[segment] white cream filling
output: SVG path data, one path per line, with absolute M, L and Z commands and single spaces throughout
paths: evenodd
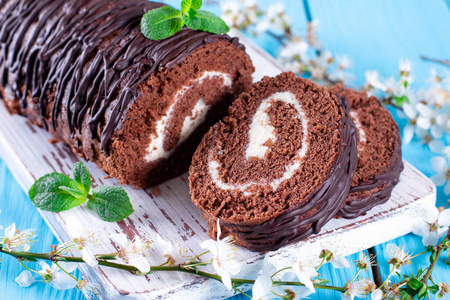
M 245 195 L 252 194 L 246 190 L 253 185 L 264 185 L 269 184 L 274 191 L 278 189 L 279 185 L 284 181 L 292 177 L 300 167 L 302 158 L 306 155 L 309 145 L 307 141 L 308 133 L 308 121 L 303 110 L 298 100 L 292 92 L 278 92 L 263 100 L 257 110 L 252 119 L 249 132 L 249 143 L 245 152 L 247 160 L 252 157 L 256 157 L 263 160 L 269 148 L 264 144 L 270 139 L 276 142 L 276 136 L 274 132 L 274 127 L 270 125 L 270 120 L 267 111 L 274 102 L 281 101 L 293 106 L 297 113 L 295 117 L 301 119 L 302 129 L 302 145 L 291 163 L 287 165 L 285 171 L 282 176 L 268 183 L 267 179 L 263 178 L 259 181 L 255 182 L 239 183 L 226 183 L 220 177 L 220 163 L 212 158 L 210 152 L 208 164 L 210 176 L 217 187 L 224 190 L 238 190 L 243 191 Z
M 363 145 L 360 143 L 365 143 L 366 141 L 366 136 L 365 132 L 362 127 L 361 123 L 360 123 L 358 115 L 356 111 L 350 111 L 350 115 L 358 131 L 358 151 L 361 152 L 363 148 Z
M 223 81 L 222 87 L 229 87 L 233 84 L 229 74 L 215 71 L 206 71 L 198 78 L 190 81 L 190 84 L 182 87 L 175 95 L 175 99 L 165 115 L 156 123 L 156 132 L 150 135 L 150 143 L 148 147 L 146 156 L 144 157 L 147 162 L 155 161 L 159 159 L 163 159 L 167 158 L 172 154 L 176 147 L 168 151 L 164 149 L 163 144 L 165 135 L 164 134 L 166 127 L 170 120 L 175 114 L 174 108 L 187 91 L 197 84 L 202 84 L 205 79 L 210 79 L 214 77 L 220 77 Z M 186 140 L 199 125 L 204 122 L 206 116 L 210 106 L 206 105 L 203 98 L 200 98 L 192 110 L 190 115 L 186 116 L 184 119 L 180 135 L 177 146 Z

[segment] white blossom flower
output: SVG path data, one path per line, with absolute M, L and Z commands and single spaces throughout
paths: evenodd
M 69 235 L 74 238 L 72 241 L 78 250 L 82 252 L 82 258 L 86 263 L 92 267 L 98 265 L 98 262 L 92 250 L 93 247 L 97 247 L 98 242 L 93 233 L 91 232 L 86 233 L 81 223 L 77 218 L 73 216 L 69 216 L 67 220 L 67 228 Z
M 399 66 L 400 80 L 403 86 L 408 88 L 413 81 L 413 78 L 411 70 L 412 70 L 412 65 L 411 61 L 405 59 L 401 59 L 399 62 Z
M 301 249 L 293 252 L 296 257 L 292 265 L 292 269 L 293 273 L 297 276 L 298 280 L 306 286 L 311 292 L 315 292 L 314 286 L 311 278 L 317 276 L 318 274 L 314 265 L 314 262 L 311 255 L 307 251 L 303 251 Z
M 6 248 L 9 251 L 19 250 L 28 251 L 30 248 L 30 244 L 35 242 L 36 235 L 34 233 L 34 229 L 29 229 L 22 231 L 16 229 L 15 223 L 14 223 L 4 230 L 4 237 L 0 238 L 1 242 Z
M 364 86 L 366 90 L 370 91 L 374 89 L 379 89 L 383 91 L 387 90 L 386 89 L 386 85 L 381 82 L 380 77 L 377 71 L 373 70 L 370 70 L 365 72 L 365 82 Z
M 78 282 L 77 289 L 82 291 L 86 299 L 91 300 L 98 299 L 98 298 L 100 294 L 99 289 L 100 291 L 100 286 L 96 284 L 87 281 L 87 279 L 83 278 L 83 280 L 79 280 Z
M 28 287 L 33 283 L 36 281 L 29 270 L 25 270 L 20 273 L 20 274 L 15 280 L 18 285 L 22 287 Z
M 408 124 L 404 127 L 403 132 L 403 137 L 402 139 L 404 145 L 409 144 L 414 136 L 415 131 L 415 127 L 417 124 L 417 120 L 418 112 L 416 106 L 412 105 L 406 102 L 402 104 L 402 108 L 405 115 L 408 120 Z
M 335 245 L 331 244 L 327 244 L 321 252 L 319 256 L 321 258 L 326 260 L 326 262 L 331 262 L 334 268 L 350 268 L 349 262 L 346 258 L 342 256 L 337 254 L 337 250 Z
M 274 285 L 271 290 L 280 295 L 281 295 L 285 294 L 287 289 L 290 295 L 295 297 L 292 299 L 302 299 L 307 297 L 313 293 L 308 287 L 304 286 L 289 286 L 289 288 L 285 287 L 287 286 Z M 284 281 L 291 281 L 293 282 L 298 280 L 297 276 L 292 272 L 284 272 L 284 273 L 279 280 Z M 286 297 L 287 299 L 291 299 L 292 298 Z
M 149 244 L 146 240 L 144 241 L 139 237 L 135 237 L 133 241 L 129 243 L 125 234 L 121 233 L 122 234 L 116 234 L 108 235 L 121 247 L 118 251 L 118 257 L 122 259 L 126 263 L 135 267 L 141 272 L 147 274 L 150 270 L 150 264 L 145 256 L 149 248 Z
M 448 294 L 450 293 L 450 285 L 449 285 L 445 283 L 440 283 L 438 284 L 439 288 L 439 292 L 438 296 L 439 298 L 444 297 Z
M 59 290 L 70 289 L 76 287 L 78 282 L 72 277 L 58 267 L 58 265 L 54 264 L 51 267 L 46 263 L 42 261 L 39 261 L 40 267 L 41 265 L 42 270 L 37 272 L 42 276 L 44 282 L 51 284 L 55 288 Z M 57 263 L 63 268 L 63 269 L 69 273 L 72 273 L 76 269 L 77 265 L 73 263 L 66 263 L 61 261 Z
M 433 138 L 430 134 L 429 131 L 423 129 L 419 127 L 415 127 L 415 132 L 416 136 L 420 138 L 422 144 L 423 143 L 424 144 L 434 153 L 442 154 L 443 150 L 444 152 L 445 145 L 443 141 L 438 139 Z
M 157 238 L 159 246 L 162 249 L 164 257 L 166 258 L 169 266 L 174 265 L 178 263 L 182 263 L 183 257 L 181 253 L 181 249 L 174 246 L 171 241 L 167 241 L 162 238 L 159 234 L 157 234 Z
M 434 182 L 436 186 L 444 186 L 444 192 L 446 195 L 450 195 L 450 167 L 448 163 L 448 160 L 442 156 L 436 156 L 432 158 L 431 159 L 431 165 L 433 169 L 438 173 L 434 175 L 429 178 Z
M 386 250 L 388 258 L 390 259 L 388 263 L 393 265 L 395 268 L 399 269 L 401 266 L 406 265 L 411 263 L 411 255 L 407 253 L 404 251 L 404 247 L 401 248 L 396 245 L 392 243 L 390 243 L 386 245 Z
M 399 64 L 399 69 L 400 73 L 404 73 L 407 74 L 411 73 L 412 67 L 412 62 L 410 60 L 406 59 L 400 59 Z
M 272 280 L 271 276 L 275 273 L 276 269 L 274 265 L 269 262 L 269 257 L 267 253 L 264 259 L 262 267 L 259 273 L 257 278 L 254 283 L 253 287 L 252 292 L 253 299 L 258 300 L 264 299 L 270 292 L 272 288 Z
M 359 259 L 356 261 L 354 262 L 357 262 L 357 267 L 366 271 L 370 268 L 370 267 L 375 265 L 375 258 L 365 254 L 362 250 L 359 254 Z
M 227 289 L 231 290 L 232 286 L 232 283 L 230 275 L 234 275 L 239 273 L 241 267 L 239 263 L 235 260 L 236 254 L 236 248 L 234 244 L 232 236 L 228 236 L 221 240 L 220 237 L 221 233 L 220 222 L 218 218 L 217 223 L 217 240 L 208 240 L 201 243 L 199 247 L 206 249 L 210 251 L 212 255 L 212 263 L 213 267 L 217 274 L 221 277 L 222 281 L 227 288 Z
M 355 282 L 349 282 L 345 285 L 347 290 L 342 295 L 341 293 L 341 298 L 346 300 L 349 299 L 354 299 L 354 297 L 358 297 L 363 298 L 367 295 L 376 291 L 376 286 L 372 280 L 363 278 Z M 374 296 L 372 293 L 372 299 L 382 299 L 377 297 L 379 297 L 379 292 L 377 291 Z
M 308 44 L 299 37 L 296 37 L 284 44 L 281 48 L 279 55 L 281 61 L 283 62 L 294 61 L 298 61 L 300 62 L 306 55 L 306 53 L 308 49 Z
M 265 25 L 260 25 L 261 28 L 265 28 L 264 32 L 265 31 L 269 30 L 276 34 L 281 35 L 285 34 L 285 29 L 291 27 L 291 20 L 289 16 L 285 14 L 284 5 L 282 2 L 277 2 L 277 3 L 270 5 L 268 9 L 265 18 L 261 21 Z
M 445 210 L 440 213 L 437 207 L 433 206 L 434 207 L 427 207 L 423 211 L 422 216 L 422 220 L 419 220 L 415 225 L 413 229 L 413 233 L 423 237 L 422 241 L 425 246 L 431 245 L 434 246 L 438 243 L 439 239 L 444 235 L 448 229 L 450 225 L 450 210 Z

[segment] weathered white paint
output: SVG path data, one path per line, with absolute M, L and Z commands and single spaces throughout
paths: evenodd
M 136 235 L 145 236 L 152 240 L 152 254 L 148 257 L 153 266 L 163 263 L 162 254 L 158 247 L 156 236 L 157 232 L 165 239 L 183 243 L 187 253 L 200 254 L 199 243 L 207 238 L 207 225 L 200 212 L 189 200 L 189 192 L 187 174 L 160 185 L 157 189 L 137 190 L 130 186 L 124 186 L 130 197 L 136 212 L 122 223 L 109 223 L 101 221 L 90 211 L 82 207 L 58 214 L 39 211 L 60 242 L 70 239 L 66 229 L 66 222 L 69 215 L 77 217 L 90 229 L 94 231 L 102 245 L 98 249 L 98 253 L 110 253 L 116 250 L 107 234 L 124 232 L 131 238 Z M 320 233 L 308 239 L 312 248 L 332 243 L 341 245 L 340 254 L 347 255 L 392 239 L 410 232 L 421 213 L 423 206 L 430 206 L 435 204 L 435 187 L 425 176 L 405 161 L 405 169 L 389 201 L 355 220 L 333 219 L 323 229 Z M 17 116 L 10 116 L 0 104 L 0 155 L 24 190 L 28 191 L 35 179 L 47 173 L 55 171 L 70 174 L 73 163 L 82 160 L 60 143 L 51 144 L 46 141 L 51 137 L 47 132 L 27 124 L 24 118 Z M 139 277 L 120 271 L 103 267 L 91 268 L 80 263 L 79 269 L 87 279 L 102 284 L 101 299 L 108 299 L 219 299 L 233 295 L 218 282 L 195 277 L 183 282 L 176 273 L 155 273 L 146 277 Z M 247 47 L 247 51 L 251 57 L 256 67 L 255 79 L 259 79 L 264 75 L 274 75 L 281 70 L 271 58 L 244 38 L 240 37 Z M 238 248 L 238 260 L 243 262 L 244 268 L 239 276 L 255 277 L 264 254 L 250 252 L 243 248 Z M 94 185 L 106 185 L 119 184 L 115 178 L 105 179 L 106 174 L 90 161 L 86 165 L 93 177 Z M 270 254 L 279 266 L 289 263 L 289 250 L 301 248 L 305 242 L 300 242 L 285 247 Z

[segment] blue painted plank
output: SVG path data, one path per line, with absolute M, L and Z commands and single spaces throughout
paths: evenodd
M 2 160 L 0 160 L 0 224 L 5 228 L 15 222 L 18 230 L 35 228 L 38 239 L 36 244 L 31 246 L 31 250 L 37 252 L 49 252 L 49 245 L 56 245 L 58 242 L 33 205 L 11 174 Z M 59 291 L 44 283 L 38 282 L 27 288 L 22 288 L 15 283 L 14 279 L 22 272 L 23 268 L 17 260 L 9 256 L 1 255 L 2 260 L 0 264 L 0 299 L 10 300 L 17 299 L 34 299 L 38 300 L 59 299 L 84 299 L 83 294 L 76 289 L 63 291 Z M 26 263 L 26 265 L 34 269 L 40 270 L 38 263 Z M 76 274 L 77 278 L 82 278 L 77 270 Z M 4 231 L 0 231 L 2 236 Z

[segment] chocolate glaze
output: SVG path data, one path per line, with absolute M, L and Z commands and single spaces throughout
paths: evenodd
M 350 188 L 349 196 L 354 193 L 380 188 L 379 190 L 373 193 L 370 197 L 363 199 L 356 199 L 346 202 L 338 212 L 337 215 L 346 218 L 355 218 L 363 214 L 377 205 L 382 204 L 388 201 L 391 195 L 392 190 L 399 181 L 400 173 L 403 171 L 404 167 L 402 159 L 401 146 L 401 140 L 398 138 L 395 145 L 394 152 L 389 162 L 390 168 L 385 172 L 374 176 L 371 182 L 364 183 L 358 186 L 354 186 Z
M 140 21 L 145 12 L 163 6 L 163 4 L 141 0 L 130 0 L 126 1 L 112 0 L 18 0 L 0 2 L 0 9 L 5 11 L 0 17 L 0 85 L 11 90 L 20 102 L 23 109 L 27 106 L 27 96 L 38 100 L 41 121 L 44 127 L 48 129 L 47 118 L 47 109 L 51 108 L 51 126 L 55 129 L 58 125 L 58 118 L 62 113 L 66 116 L 60 119 L 67 121 L 72 136 L 84 129 L 80 127 L 86 117 L 89 121 L 89 131 L 91 138 L 99 140 L 103 151 L 108 153 L 108 147 L 111 137 L 122 125 L 129 107 L 140 95 L 139 86 L 153 73 L 159 70 L 170 68 L 201 46 L 221 40 L 228 41 L 240 49 L 244 49 L 237 39 L 224 35 L 217 35 L 185 28 L 170 38 L 160 41 L 147 40 L 140 32 Z M 47 97 L 54 94 L 52 106 Z
M 338 95 L 341 104 L 344 109 L 345 113 L 341 120 L 340 126 L 342 136 L 339 147 L 338 158 L 335 162 L 323 184 L 310 194 L 305 204 L 299 207 L 291 208 L 276 217 L 265 222 L 257 226 L 244 226 L 221 220 L 221 226 L 231 234 L 238 236 L 241 241 L 245 243 L 245 247 L 252 251 L 274 251 L 285 245 L 301 240 L 313 234 L 319 233 L 322 227 L 336 214 L 346 197 L 357 165 L 357 140 L 356 129 L 349 115 L 349 106 L 346 98 Z M 315 208 L 316 212 L 311 216 L 305 218 L 304 215 Z

